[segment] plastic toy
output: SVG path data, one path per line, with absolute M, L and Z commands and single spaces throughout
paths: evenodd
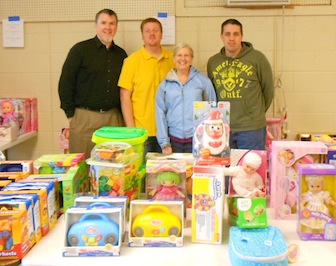
M 2 118 L 2 125 L 8 127 L 18 125 L 17 118 L 18 120 L 18 115 L 15 111 L 15 109 L 13 101 L 9 99 L 4 99 L 6 100 L 2 100 L 1 104 Z
M 70 228 L 67 235 L 68 244 L 71 246 L 104 246 L 110 244 L 114 246 L 118 245 L 119 239 L 119 225 L 115 222 L 109 219 L 106 215 L 97 213 L 93 214 L 85 214 L 80 218 L 78 222 L 74 223 Z
M 13 245 L 12 232 L 10 223 L 8 219 L 4 219 L 0 220 L 0 251 L 3 250 L 8 250 L 12 249 Z
M 179 185 L 181 181 L 180 176 L 179 174 L 173 171 L 163 171 L 157 174 L 157 182 L 159 185 L 157 189 L 152 190 L 149 194 L 156 200 L 170 200 L 181 199 L 185 198 L 185 196 L 180 190 Z
M 136 237 L 168 237 L 173 235 L 176 236 L 180 236 L 182 228 L 181 221 L 177 215 L 173 214 L 167 206 L 161 205 L 153 205 L 145 208 L 143 212 L 135 217 L 132 224 L 132 235 Z

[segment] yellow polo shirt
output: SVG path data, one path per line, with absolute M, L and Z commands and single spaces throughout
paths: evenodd
M 142 48 L 132 54 L 125 59 L 119 79 L 118 84 L 119 87 L 126 89 L 132 92 L 132 97 L 131 99 L 133 107 L 133 114 L 136 127 L 146 128 L 149 136 L 156 136 L 155 109 L 155 97 L 159 84 L 166 76 L 170 69 L 174 68 L 174 65 L 172 52 L 162 48 L 162 55 L 160 58 L 156 58 L 149 54 L 143 46 Z

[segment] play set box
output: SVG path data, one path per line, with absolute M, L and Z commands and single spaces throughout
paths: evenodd
M 35 242 L 37 243 L 42 237 L 41 225 L 40 212 L 39 197 L 35 194 L 0 194 L 0 202 L 8 200 L 16 202 L 25 202 L 29 220 L 32 220 L 33 224 L 33 230 L 35 238 Z
M 193 242 L 215 244 L 222 244 L 223 221 L 224 201 L 225 192 L 224 171 L 222 167 L 195 165 L 193 174 L 192 203 L 191 232 L 191 241 Z
M 315 240 L 336 241 L 336 166 L 328 164 L 312 164 L 308 165 L 299 165 L 298 169 L 299 181 L 299 205 L 297 230 L 299 237 L 303 240 Z
M 229 138 L 230 126 L 229 128 L 230 120 L 230 102 L 217 102 L 198 101 L 194 103 L 194 122 L 195 132 L 193 138 L 193 155 L 196 160 L 196 164 L 201 165 L 214 165 L 225 166 L 230 164 L 230 155 Z
M 233 174 L 234 172 L 236 176 L 229 176 L 228 184 L 229 184 L 227 201 L 228 207 L 229 223 L 240 228 L 264 228 L 268 225 L 266 209 L 267 185 L 267 156 L 266 151 L 258 150 L 231 149 L 231 164 L 229 168 L 225 168 L 226 172 Z M 254 182 L 245 187 L 247 183 L 244 179 L 246 174 L 242 165 L 244 161 L 244 158 L 250 160 L 255 157 L 259 160 L 256 162 L 252 161 L 253 164 L 257 163 L 256 168 L 256 172 L 251 176 L 247 176 L 247 178 L 252 180 L 253 176 L 257 174 L 258 178 Z M 244 184 L 234 183 L 232 182 L 234 178 L 243 178 L 242 180 Z M 259 188 L 262 192 L 262 196 L 250 196 L 255 191 L 259 191 Z M 252 162 L 244 162 L 248 164 Z M 255 156 L 250 156 L 252 154 Z
M 121 208 L 117 207 L 104 207 L 98 208 L 89 206 L 87 207 L 72 207 L 65 212 L 65 231 L 64 242 L 62 250 L 63 257 L 82 257 L 119 256 L 121 247 L 122 239 L 121 233 L 122 233 L 121 227 L 122 221 Z
M 150 200 L 152 199 L 142 200 L 139 199 L 131 201 L 130 212 L 128 243 L 128 247 L 179 247 L 183 246 L 184 228 L 184 220 L 183 201 L 179 200 Z
M 0 260 L 22 259 L 29 251 L 33 244 L 29 234 L 29 227 L 28 216 L 27 212 L 26 207 L 11 208 L 7 204 L 6 210 L 0 209 L 0 232 L 2 237 L 0 239 Z
M 33 160 L 10 160 L 5 161 L 0 161 L 0 172 L 26 172 L 30 174 L 34 173 L 33 172 Z
M 125 196 L 80 196 L 75 199 L 75 206 L 78 207 L 91 207 L 99 209 L 97 208 L 113 207 L 117 207 L 121 208 L 121 221 L 122 219 L 120 226 L 122 241 L 124 241 L 126 236 L 126 223 L 128 219 L 127 218 L 127 197 Z
M 298 180 L 298 166 L 303 164 L 320 163 L 328 151 L 328 147 L 321 142 L 309 141 L 274 141 L 272 144 L 272 151 L 270 161 L 270 212 L 274 219 L 296 220 L 298 215 L 298 206 L 297 197 L 299 181 Z

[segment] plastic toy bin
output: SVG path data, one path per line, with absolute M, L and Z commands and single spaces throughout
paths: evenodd
M 95 131 L 92 137 L 92 141 L 96 144 L 100 144 L 104 142 L 114 142 L 112 141 L 120 142 L 124 142 L 128 143 L 133 146 L 135 152 L 139 154 L 141 160 L 140 164 L 144 163 L 143 162 L 144 152 L 144 144 L 148 137 L 148 134 L 146 130 L 142 128 L 122 127 L 117 127 L 105 126 Z

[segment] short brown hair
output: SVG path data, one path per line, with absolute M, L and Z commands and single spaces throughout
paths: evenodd
M 163 31 L 161 22 L 158 19 L 150 17 L 151 18 L 147 18 L 143 20 L 140 26 L 141 32 L 143 32 L 144 25 L 148 23 L 155 23 L 159 24 L 161 32 Z
M 109 9 L 103 9 L 101 10 L 96 14 L 95 18 L 95 22 L 97 23 L 100 15 L 102 14 L 106 14 L 110 16 L 115 16 L 118 23 L 118 17 L 117 15 L 113 10 Z

